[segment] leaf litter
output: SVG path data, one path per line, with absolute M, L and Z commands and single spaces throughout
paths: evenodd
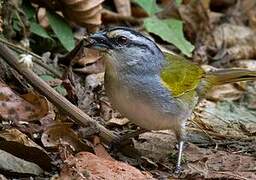
M 35 175 L 41 177 L 57 177 L 61 179 L 69 179 L 73 176 L 77 179 L 95 179 L 99 178 L 114 179 L 157 179 L 178 178 L 172 173 L 176 156 L 175 139 L 173 133 L 166 131 L 155 131 L 144 133 L 136 137 L 116 151 L 105 145 L 99 139 L 97 129 L 90 126 L 83 128 L 72 122 L 71 119 L 51 105 L 48 100 L 33 92 L 25 94 L 20 94 L 10 88 L 6 84 L 1 82 L 0 87 L 1 95 L 0 122 L 0 149 L 1 153 L 0 161 L 4 162 L 8 161 L 10 164 L 1 163 L 0 173 L 5 172 L 7 178 L 10 174 L 30 176 Z M 188 136 L 188 144 L 184 151 L 185 155 L 183 161 L 184 170 L 179 178 L 190 179 L 256 179 L 256 173 L 255 106 L 256 102 L 255 95 L 256 86 L 254 82 L 238 83 L 215 87 L 197 107 L 192 117 L 187 124 Z M 178 6 L 171 7 L 176 14 L 177 21 L 183 23 L 176 35 L 184 28 L 184 33 L 177 36 L 184 41 L 188 40 L 196 46 L 192 53 L 194 61 L 204 66 L 208 63 L 210 68 L 242 67 L 255 70 L 255 2 L 247 0 L 237 2 L 217 1 L 185 1 Z M 78 99 L 74 102 L 85 112 L 117 134 L 124 134 L 138 130 L 139 128 L 120 115 L 111 107 L 104 91 L 103 78 L 104 65 L 102 57 L 95 51 L 85 50 L 85 57 L 71 57 L 69 61 L 76 60 L 71 63 L 74 73 L 68 73 L 72 92 Z M 90 32 L 97 30 L 102 21 L 100 19 L 100 8 L 106 14 L 106 7 L 115 6 L 118 12 L 111 16 L 116 25 L 137 23 L 139 29 L 145 28 L 138 19 L 147 17 L 151 15 L 161 19 L 161 12 L 148 14 L 141 8 L 131 1 L 108 3 L 88 1 L 73 1 L 74 6 L 65 1 L 61 17 L 86 27 Z M 154 36 L 156 41 L 168 49 L 184 52 L 189 55 L 193 48 L 189 45 L 187 49 L 181 46 L 177 48 L 158 39 Z M 39 16 L 44 19 L 39 21 L 48 32 L 49 23 L 45 12 Z M 51 78 L 49 82 L 52 86 L 59 86 L 66 78 L 60 79 Z M 36 65 L 35 70 L 42 76 L 53 76 L 48 72 L 42 72 Z M 158 2 L 157 8 L 153 7 L 152 12 L 158 9 L 167 3 L 163 0 Z M 49 65 L 63 73 L 63 68 L 54 64 Z M 62 45 L 70 50 L 73 42 Z M 70 92 L 67 86 L 61 86 L 66 92 Z M 167 27 L 170 21 L 161 21 Z M 153 31 L 152 27 L 147 27 L 148 33 Z M 59 37 L 62 44 L 65 36 Z M 103 21 L 103 26 L 108 25 L 107 21 Z M 172 18 L 167 12 L 167 18 Z M 78 16 L 81 12 L 85 16 Z M 50 54 L 51 58 L 57 54 Z M 133 18 L 138 18 L 136 22 Z M 133 17 L 129 16 L 130 12 Z

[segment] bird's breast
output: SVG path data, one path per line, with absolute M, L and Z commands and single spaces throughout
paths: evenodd
M 184 122 L 184 120 L 189 113 L 187 107 L 181 102 L 171 97 L 171 93 L 162 86 L 160 81 L 156 75 L 148 75 L 141 73 L 141 76 L 135 75 L 126 75 L 124 76 L 119 73 L 114 73 L 116 72 L 106 70 L 105 77 L 105 86 L 106 92 L 110 100 L 113 107 L 118 110 L 121 114 L 129 119 L 129 120 L 143 128 L 152 130 L 163 129 L 170 129 L 175 128 Z

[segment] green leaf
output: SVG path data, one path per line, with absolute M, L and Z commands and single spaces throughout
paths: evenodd
M 57 92 L 63 96 L 66 96 L 67 95 L 67 91 L 66 90 L 62 85 L 59 85 L 54 88 Z
M 60 16 L 54 13 L 54 14 L 47 11 L 47 15 L 49 22 L 50 25 L 57 37 L 65 48 L 69 51 L 73 49 L 75 46 L 74 38 L 73 37 L 73 33 L 70 27 L 64 19 Z
M 23 1 L 22 4 L 22 8 L 26 15 L 29 20 L 33 19 L 36 20 L 36 11 L 34 7 L 33 7 L 29 1 Z
M 59 85 L 53 88 L 60 94 L 64 96 L 68 95 L 67 94 L 67 93 L 66 89 L 61 85 Z M 42 75 L 39 77 L 45 81 L 53 81 L 55 78 L 49 75 Z
M 144 27 L 145 27 L 147 31 L 155 34 L 162 38 L 164 40 L 174 45 L 179 49 L 180 49 L 182 53 L 190 57 L 191 55 L 192 50 L 193 52 L 194 47 L 190 42 L 185 39 L 183 32 L 183 25 L 182 21 L 177 20 L 173 19 L 167 19 L 161 20 L 154 16 L 146 19 L 145 19 L 144 23 Z
M 51 39 L 51 38 L 48 34 L 46 30 L 36 22 L 36 11 L 34 7 L 30 4 L 31 3 L 27 1 L 23 1 L 22 7 L 30 23 L 30 31 L 35 34 L 41 37 Z
M 30 22 L 30 28 L 31 32 L 32 32 L 37 35 L 41 37 L 51 39 L 51 37 L 50 37 L 45 29 L 37 23 L 35 22 Z
M 135 0 L 135 2 L 145 10 L 150 16 L 153 15 L 161 10 L 161 8 L 156 4 L 156 0 Z
M 180 6 L 182 2 L 182 0 L 177 0 L 174 2 L 178 5 L 176 6 Z
M 17 31 L 21 31 L 21 29 L 19 21 L 15 18 L 13 20 L 13 29 Z
M 54 80 L 54 77 L 53 77 L 49 75 L 42 75 L 39 77 L 45 81 L 49 81 Z

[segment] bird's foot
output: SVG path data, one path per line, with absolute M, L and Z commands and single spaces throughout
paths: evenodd
M 177 165 L 174 172 L 175 175 L 179 175 L 181 173 L 182 169 L 183 168 L 179 165 Z

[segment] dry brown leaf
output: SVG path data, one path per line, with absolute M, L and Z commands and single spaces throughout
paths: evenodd
M 98 50 L 92 49 L 86 49 L 86 52 L 84 52 L 85 56 L 83 58 L 79 59 L 77 63 L 82 66 L 86 66 L 87 64 L 91 64 L 96 62 L 98 60 L 102 58 L 102 54 L 101 56 L 100 53 Z
M 16 121 L 14 122 L 23 121 L 31 121 L 38 120 L 46 115 L 49 111 L 49 104 L 45 97 L 39 95 L 34 93 L 35 92 L 31 92 L 21 97 L 16 94 L 6 85 L 0 82 L 0 113 L 2 118 L 9 120 Z
M 186 157 L 188 162 L 187 167 L 184 171 L 186 175 L 185 179 L 192 177 L 199 179 L 205 178 L 208 179 L 252 179 L 256 178 L 254 171 L 254 166 L 255 168 L 256 163 L 253 157 L 245 156 L 237 154 L 233 154 L 229 152 L 219 151 L 215 152 L 207 149 L 199 148 L 194 145 L 190 144 L 188 148 L 185 151 Z
M 102 24 L 101 23 L 101 13 L 102 7 L 101 5 L 104 0 L 59 0 L 55 1 L 47 0 L 46 1 L 40 0 L 33 0 L 33 3 L 35 3 L 41 6 L 52 9 L 56 10 L 60 10 L 65 17 L 72 22 L 76 24 L 87 28 L 89 32 L 93 32 L 97 30 L 98 25 Z M 42 10 L 38 12 L 38 18 L 40 23 L 44 26 L 48 25 L 48 23 L 46 19 L 45 20 L 45 15 L 44 10 Z
M 63 13 L 65 17 L 79 25 L 86 27 L 87 27 L 88 23 L 90 25 L 96 25 L 96 26 L 101 24 L 101 10 L 102 8 L 101 3 L 105 0 L 97 0 L 99 1 L 91 0 L 59 0 L 62 4 L 62 13 Z
M 36 111 L 34 112 L 34 116 L 37 116 L 37 118 L 43 117 L 48 114 L 48 113 L 51 109 L 50 104 L 44 96 L 42 96 L 39 94 L 33 91 L 30 92 L 26 94 L 21 95 L 22 98 L 33 105 L 34 107 L 35 105 Z
M 89 64 L 88 63 L 85 67 L 79 68 L 74 68 L 74 71 L 86 74 L 96 74 L 104 72 L 104 63 L 102 59 L 99 59 L 99 60 L 93 63 Z
M 131 16 L 131 7 L 130 0 L 114 0 L 115 6 L 117 10 L 117 12 L 121 14 L 122 15 L 127 16 Z
M 128 123 L 130 121 L 126 118 L 120 118 L 112 117 L 107 123 L 108 126 L 122 126 Z
M 48 156 L 45 150 L 34 142 L 28 137 L 17 129 L 9 129 L 4 131 L 0 131 L 0 149 L 1 149 L 19 158 L 23 159 L 27 161 L 33 162 L 38 165 L 42 168 L 46 170 L 50 170 L 51 168 L 51 160 Z
M 93 144 L 95 148 L 95 154 L 99 157 L 110 160 L 114 160 L 106 150 L 102 144 L 101 145 L 100 138 L 97 136 L 96 135 L 93 139 Z
M 42 135 L 41 140 L 44 146 L 47 147 L 57 147 L 60 145 L 67 146 L 72 149 L 71 150 L 75 152 L 86 151 L 92 152 L 94 151 L 92 146 L 82 141 L 79 137 L 70 127 L 70 125 L 62 123 L 56 123 L 46 129 Z

